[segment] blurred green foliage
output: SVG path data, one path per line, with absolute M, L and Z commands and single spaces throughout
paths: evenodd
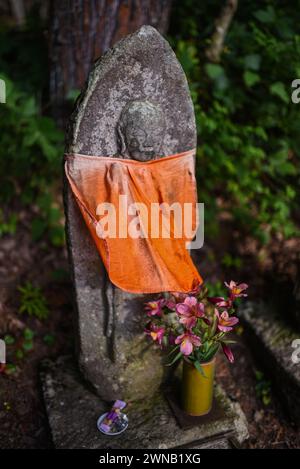
M 256 382 L 255 389 L 257 397 L 261 400 L 264 405 L 267 406 L 271 403 L 272 399 L 272 394 L 271 381 L 267 379 L 266 378 L 264 374 L 264 373 L 259 370 L 255 370 L 255 374 Z
M 36 335 L 34 331 L 26 326 L 18 336 L 6 335 L 4 338 L 7 348 L 7 357 L 9 361 L 1 371 L 7 375 L 11 375 L 20 372 L 20 367 L 21 361 L 30 353 L 34 350 L 35 346 L 34 341 Z
M 223 210 L 229 214 L 241 232 L 252 234 L 263 242 L 268 242 L 273 234 L 280 232 L 287 238 L 299 233 L 295 222 L 298 218 L 300 149 L 299 117 L 300 108 L 291 102 L 291 82 L 300 76 L 300 37 L 299 33 L 300 13 L 298 2 L 256 1 L 245 0 L 240 2 L 225 40 L 225 46 L 219 63 L 209 63 L 205 53 L 214 30 L 214 21 L 220 14 L 222 5 L 218 1 L 198 2 L 191 0 L 176 1 L 171 23 L 170 40 L 187 75 L 195 108 L 198 133 L 197 172 L 200 201 L 205 203 L 206 235 L 213 236 L 218 234 L 218 214 Z
M 45 114 L 48 105 L 43 96 L 48 81 L 47 64 L 47 50 L 41 22 L 33 12 L 24 28 L 17 30 L 7 29 L 4 25 L 0 31 L 0 77 L 6 82 L 6 104 L 0 104 L 0 120 L 1 124 L 0 141 L 0 172 L 1 176 L 0 197 L 0 204 L 11 209 L 0 212 L 0 235 L 16 232 L 18 224 L 18 212 L 24 208 L 34 208 L 34 215 L 31 228 L 33 239 L 37 240 L 46 235 L 51 243 L 57 246 L 64 244 L 64 231 L 62 221 L 62 212 L 57 205 L 55 190 L 61 178 L 61 160 L 63 152 L 63 133 L 57 128 L 53 119 Z
M 17 216 L 15 213 L 11 213 L 7 218 L 5 221 L 5 216 L 2 209 L 0 209 L 0 237 L 5 234 L 14 234 L 16 231 L 17 220 Z

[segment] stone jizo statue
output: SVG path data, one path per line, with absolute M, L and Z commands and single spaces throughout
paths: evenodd
M 121 41 L 98 61 L 90 74 L 86 88 L 81 95 L 71 119 L 65 152 L 85 155 L 112 156 L 138 160 L 143 162 L 185 151 L 196 147 L 196 131 L 193 107 L 185 75 L 170 46 L 156 30 L 149 26 L 143 26 L 137 32 Z M 143 308 L 144 302 L 150 299 L 149 295 L 139 295 L 126 292 L 112 285 L 109 279 L 69 187 L 65 180 L 65 206 L 69 255 L 74 287 L 77 354 L 80 368 L 84 376 L 103 400 L 150 398 L 164 381 L 167 371 L 163 364 L 160 352 L 147 343 L 144 335 L 145 315 Z

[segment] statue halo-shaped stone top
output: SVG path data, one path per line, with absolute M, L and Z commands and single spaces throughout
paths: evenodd
M 114 156 L 145 161 L 189 150 L 196 146 L 196 131 L 193 107 L 184 73 L 172 49 L 162 36 L 152 26 L 145 26 L 119 42 L 96 62 L 91 72 L 85 89 L 78 100 L 71 119 L 67 139 L 66 152 L 98 156 Z M 76 343 L 80 368 L 86 378 L 103 399 L 138 399 L 152 396 L 167 375 L 158 351 L 148 345 L 143 332 L 145 320 L 143 304 L 150 296 L 127 293 L 113 286 L 107 277 L 104 267 L 86 227 L 66 181 L 64 193 L 68 247 L 75 294 Z
M 143 26 L 135 33 L 120 41 L 101 58 L 96 62 L 90 75 L 86 89 L 79 100 L 72 120 L 71 131 L 68 138 L 68 152 L 98 155 L 113 155 L 118 153 L 118 144 L 116 136 L 117 123 L 125 106 L 132 100 L 144 100 L 160 107 L 165 116 L 166 131 L 161 151 L 162 155 L 177 153 L 193 148 L 196 144 L 196 136 L 194 112 L 185 75 L 171 47 L 157 31 L 152 26 Z

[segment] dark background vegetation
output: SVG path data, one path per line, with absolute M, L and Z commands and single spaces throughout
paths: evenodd
M 160 0 L 89 2 L 83 0 L 76 2 L 0 1 L 0 77 L 6 81 L 6 104 L 0 104 L 0 277 L 0 336 L 5 338 L 8 350 L 8 363 L 0 375 L 0 447 L 47 447 L 52 446 L 40 393 L 37 368 L 41 359 L 72 351 L 72 312 L 70 284 L 66 257 L 61 189 L 61 173 L 65 125 L 75 99 L 86 78 L 92 62 L 118 39 L 144 24 L 152 24 L 165 34 L 175 51 L 187 75 L 194 104 L 198 131 L 197 172 L 199 202 L 205 202 L 205 247 L 199 254 L 203 276 L 218 291 L 225 279 L 243 280 L 250 284 L 249 296 L 275 302 L 279 296 L 283 315 L 289 316 L 288 310 L 294 307 L 293 292 L 299 278 L 299 175 L 300 151 L 299 106 L 291 101 L 291 82 L 300 76 L 300 6 L 298 1 L 287 2 L 260 0 L 227 1 Z M 299 447 L 296 430 L 283 413 L 268 379 L 253 361 L 241 330 L 236 363 L 230 367 L 220 359 L 219 378 L 229 393 L 241 403 L 250 423 L 250 447 Z M 228 29 L 217 48 L 216 22 L 228 21 Z

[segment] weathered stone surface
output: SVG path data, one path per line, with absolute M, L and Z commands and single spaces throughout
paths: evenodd
M 77 103 L 72 119 L 67 139 L 66 151 L 92 155 L 118 155 L 129 156 L 120 149 L 120 137 L 118 129 L 122 123 L 122 111 L 132 101 L 150 102 L 161 109 L 163 116 L 163 133 L 154 138 L 153 148 L 148 152 L 140 152 L 141 159 L 145 159 L 159 146 L 159 157 L 191 149 L 196 146 L 196 131 L 193 107 L 184 73 L 170 46 L 156 30 L 149 26 L 143 26 L 139 31 L 121 41 L 104 55 L 96 64 L 90 75 L 87 86 Z M 146 345 L 143 330 L 144 319 L 142 308 L 146 296 L 126 293 L 113 286 L 108 279 L 99 256 L 82 218 L 72 194 L 65 180 L 65 208 L 67 224 L 67 237 L 75 294 L 77 344 L 80 368 L 86 378 L 94 387 L 100 396 L 105 399 L 122 398 L 138 399 L 153 394 L 164 379 L 165 373 L 159 352 Z M 156 138 L 164 138 L 158 146 Z M 145 112 L 152 107 L 148 105 L 144 107 Z
M 295 350 L 292 346 L 293 341 L 300 338 L 300 334 L 284 321 L 282 316 L 277 314 L 265 304 L 261 303 L 249 303 L 244 306 L 240 306 L 239 315 L 245 328 L 245 332 L 252 346 L 252 350 L 256 357 L 257 362 L 272 378 L 279 396 L 284 406 L 289 413 L 292 420 L 300 425 L 300 363 L 293 363 L 292 359 L 292 355 Z
M 114 437 L 108 437 L 100 433 L 96 426 L 97 418 L 104 412 L 108 410 L 108 405 L 100 399 L 82 383 L 81 378 L 72 361 L 67 357 L 59 359 L 56 363 L 46 361 L 43 365 L 42 378 L 44 397 L 53 439 L 56 448 L 126 449 L 163 449 L 189 447 L 198 449 L 207 448 L 227 448 L 240 445 L 248 438 L 248 433 L 246 419 L 238 404 L 231 402 L 221 388 L 217 387 L 214 396 L 222 410 L 217 420 L 212 419 L 204 424 L 189 429 L 183 430 L 179 427 L 162 393 L 158 392 L 150 398 L 130 403 L 126 410 L 129 420 L 128 429 L 121 435 Z
M 291 326 L 296 328 L 300 334 L 300 267 L 298 267 L 298 274 L 288 276 L 280 275 L 273 271 L 269 274 L 267 279 L 268 283 L 268 289 L 267 293 L 269 298 L 271 298 L 271 308 L 280 314 L 281 311 L 284 311 L 284 317 L 290 322 Z M 288 255 L 286 259 L 290 259 Z

